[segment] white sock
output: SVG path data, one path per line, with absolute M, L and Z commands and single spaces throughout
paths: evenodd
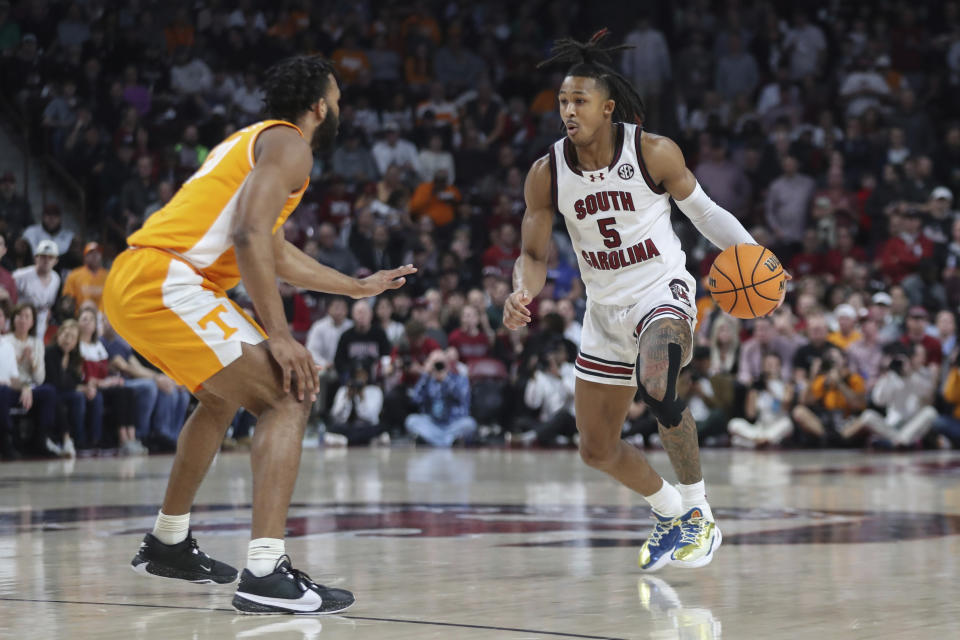
M 166 515 L 160 510 L 158 515 L 152 534 L 163 543 L 169 545 L 178 544 L 187 538 L 189 529 L 190 513 L 182 515 Z
M 683 484 L 677 484 L 676 487 L 682 499 L 682 511 L 685 513 L 695 507 L 699 507 L 704 513 L 704 517 L 708 520 L 714 520 L 712 512 L 706 499 L 705 490 L 705 483 L 702 478 L 699 482 L 687 485 Z
M 667 482 L 662 480 L 662 487 L 656 492 L 648 496 L 644 496 L 656 513 L 662 516 L 669 517 L 676 517 L 682 515 L 683 511 L 682 497 L 679 491 Z
M 267 538 L 259 538 L 251 540 L 248 546 L 248 553 L 247 568 L 255 577 L 262 577 L 272 573 L 276 565 L 277 560 L 285 553 L 285 544 L 283 539 Z

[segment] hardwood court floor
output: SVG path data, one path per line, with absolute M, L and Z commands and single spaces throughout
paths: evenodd
M 863 454 L 856 452 L 759 453 L 719 450 L 703 452 L 709 495 L 725 539 L 712 565 L 695 571 L 669 567 L 652 577 L 641 576 L 635 564 L 637 548 L 649 530 L 649 511 L 641 500 L 581 463 L 573 451 L 306 450 L 289 522 L 288 552 L 317 581 L 351 587 L 359 597 L 356 605 L 340 617 L 241 617 L 229 609 L 232 587 L 199 586 L 137 576 L 127 567 L 143 533 L 152 523 L 172 458 L 81 460 L 73 464 L 37 462 L 0 465 L 0 638 L 197 639 L 226 638 L 276 640 L 378 639 L 735 638 L 960 638 L 960 454 Z M 249 533 L 250 467 L 244 454 L 220 455 L 200 493 L 193 519 L 194 530 L 206 552 L 242 567 Z M 669 469 L 665 454 L 650 454 L 658 469 Z

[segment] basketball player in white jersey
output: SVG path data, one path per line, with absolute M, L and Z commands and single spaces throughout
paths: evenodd
M 606 64 L 615 48 L 600 49 L 605 29 L 585 44 L 567 39 L 557 41 L 549 62 L 572 64 L 559 90 L 559 109 L 567 134 L 531 167 L 525 185 L 526 210 L 522 224 L 522 250 L 513 272 L 514 290 L 505 304 L 504 325 L 513 330 L 532 321 L 527 306 L 544 287 L 548 252 L 555 211 L 563 216 L 574 247 L 587 294 L 587 305 L 576 369 L 575 409 L 582 460 L 644 496 L 654 509 L 655 529 L 640 550 L 639 565 L 648 572 L 670 563 L 690 568 L 708 565 L 722 540 L 707 500 L 700 466 L 696 423 L 675 392 L 679 369 L 691 360 L 695 312 L 696 281 L 685 269 L 685 254 L 670 222 L 670 196 L 703 234 L 720 248 L 754 240 L 738 221 L 706 195 L 686 166 L 681 151 L 672 140 L 643 131 L 643 102 L 629 83 Z M 620 438 L 622 425 L 637 388 L 658 422 L 661 438 L 680 483 L 675 487 L 664 481 L 638 450 Z

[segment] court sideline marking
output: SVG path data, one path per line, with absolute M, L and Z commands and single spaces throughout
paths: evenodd
M 575 638 L 587 640 L 628 640 L 620 637 L 590 635 L 495 626 L 432 621 L 399 619 L 348 615 L 342 615 L 341 617 L 356 620 L 388 622 L 485 630 L 492 630 L 546 635 L 556 637 Z M 35 603 L 91 605 L 98 606 L 113 606 L 204 611 L 219 611 L 230 612 L 240 616 L 234 609 L 133 603 L 126 603 L 40 599 L 15 598 L 0 596 L 0 601 Z M 324 616 L 316 616 L 322 620 Z

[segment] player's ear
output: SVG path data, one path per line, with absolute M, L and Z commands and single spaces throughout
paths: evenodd
M 605 116 L 612 116 L 615 109 L 615 100 L 609 99 L 604 102 L 603 108 L 603 112 Z
M 327 101 L 323 98 L 319 98 L 316 104 L 315 113 L 321 121 L 325 119 L 328 109 Z

